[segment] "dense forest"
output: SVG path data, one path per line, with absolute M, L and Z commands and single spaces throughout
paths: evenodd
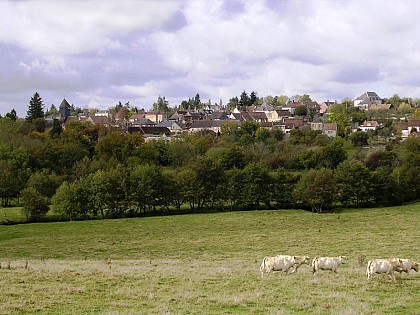
M 366 133 L 361 131 L 335 138 L 330 138 L 318 131 L 296 129 L 286 136 L 279 130 L 264 129 L 257 122 L 244 122 L 239 126 L 228 122 L 223 125 L 221 135 L 184 134 L 175 141 L 159 141 L 145 142 L 141 134 L 107 130 L 79 121 L 70 121 L 63 130 L 58 120 L 48 128 L 41 117 L 23 120 L 8 115 L 0 119 L 0 195 L 3 207 L 21 205 L 29 221 L 42 221 L 48 210 L 58 214 L 65 220 L 123 217 L 175 213 L 233 210 L 299 208 L 321 213 L 332 208 L 399 205 L 417 200 L 420 196 L 418 184 L 420 177 L 420 139 L 413 136 L 402 142 L 398 139 L 382 136 L 392 133 L 391 124 L 383 124 L 389 129 Z

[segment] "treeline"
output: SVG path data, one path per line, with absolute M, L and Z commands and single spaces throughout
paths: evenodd
M 64 130 L 51 127 L 41 131 L 31 122 L 11 119 L 7 117 L 0 119 L 0 195 L 2 206 L 21 205 L 29 221 L 40 221 L 50 209 L 65 219 L 104 218 L 194 211 L 299 208 L 320 212 L 333 207 L 352 207 L 396 205 L 417 200 L 420 196 L 418 185 L 420 173 L 420 139 L 410 138 L 401 144 L 388 142 L 385 149 L 366 150 L 359 146 L 378 137 L 375 133 L 353 135 L 347 139 L 339 138 L 331 139 L 317 131 L 305 130 L 295 130 L 286 138 L 280 130 L 262 129 L 258 123 L 244 123 L 240 126 L 227 122 L 222 128 L 221 136 L 195 134 L 182 136 L 179 140 L 170 142 L 145 142 L 140 133 L 126 134 L 75 121 L 67 124 Z

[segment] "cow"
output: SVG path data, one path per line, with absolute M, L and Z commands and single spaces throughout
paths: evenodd
M 372 276 L 372 274 L 376 273 L 377 274 L 386 274 L 392 279 L 395 281 L 395 277 L 394 272 L 396 271 L 403 266 L 403 262 L 399 259 L 393 258 L 389 258 L 391 259 L 376 259 L 370 260 L 368 261 L 366 275 L 367 273 L 367 279 L 370 280 Z
M 344 256 L 339 256 L 337 257 L 316 257 L 312 260 L 312 264 L 313 274 L 314 276 L 318 270 L 330 270 L 335 273 L 337 273 L 337 270 L 338 266 L 345 263 L 346 257 Z
M 310 265 L 311 263 L 310 257 L 308 256 L 295 256 L 295 263 L 293 267 L 293 269 L 291 273 L 295 273 L 301 265 L 305 264 Z
M 296 260 L 295 256 L 278 255 L 273 257 L 268 256 L 264 257 L 262 261 L 260 266 L 261 278 L 265 277 L 264 276 L 264 273 L 268 273 L 268 274 L 273 271 L 282 271 L 286 273 L 287 274 L 290 269 L 291 268 L 295 266 Z
M 402 265 L 396 269 L 400 274 L 403 272 L 407 273 L 407 275 L 410 271 L 411 270 L 415 270 L 417 273 L 419 270 L 419 263 L 411 260 L 409 259 L 400 259 L 402 263 Z M 396 261 L 399 258 L 395 258 Z

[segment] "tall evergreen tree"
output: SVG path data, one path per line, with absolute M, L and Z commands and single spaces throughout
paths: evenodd
M 28 109 L 27 114 L 26 120 L 30 122 L 37 118 L 43 118 L 44 116 L 43 103 L 42 99 L 38 93 L 39 92 L 35 92 L 35 93 L 30 100 Z
M 253 105 L 254 104 L 257 102 L 257 98 L 256 93 L 255 91 L 252 91 L 249 98 L 249 105 Z

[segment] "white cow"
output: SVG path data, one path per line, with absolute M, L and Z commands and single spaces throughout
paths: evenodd
M 268 274 L 273 271 L 282 271 L 286 273 L 295 265 L 296 261 L 295 256 L 278 255 L 273 257 L 268 256 L 264 257 L 260 266 L 261 277 L 263 278 L 264 277 L 264 273 L 268 273 Z
M 370 260 L 368 261 L 366 275 L 367 273 L 367 279 L 370 280 L 372 276 L 372 274 L 376 273 L 377 274 L 382 274 L 380 273 L 386 274 L 395 281 L 395 278 L 394 271 L 396 271 L 403 266 L 403 262 L 399 259 L 393 258 L 389 258 L 391 259 L 378 259 Z
M 419 263 L 411 260 L 409 259 L 400 259 L 402 263 L 401 267 L 400 267 L 395 270 L 397 271 L 401 274 L 402 272 L 409 273 L 412 269 L 416 271 L 417 273 L 419 270 Z M 397 258 L 394 259 L 397 260 Z
M 294 256 L 295 258 L 295 263 L 293 267 L 293 269 L 291 273 L 295 273 L 301 265 L 305 264 L 310 265 L 311 263 L 310 257 L 308 256 Z
M 337 269 L 339 265 L 344 264 L 345 262 L 346 257 L 344 256 L 340 256 L 336 257 L 316 257 L 312 260 L 312 264 L 313 274 L 314 276 L 318 270 L 330 270 L 335 273 L 337 273 Z

